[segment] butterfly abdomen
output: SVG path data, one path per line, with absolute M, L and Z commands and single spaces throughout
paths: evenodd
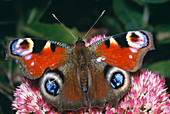
M 89 60 L 90 62 L 89 55 L 89 49 L 85 47 L 84 43 L 83 41 L 79 41 L 76 43 L 76 47 L 73 52 L 75 62 L 77 70 L 77 75 L 80 80 L 80 83 L 83 91 L 86 92 L 87 92 L 88 88 L 88 64 L 90 63 Z

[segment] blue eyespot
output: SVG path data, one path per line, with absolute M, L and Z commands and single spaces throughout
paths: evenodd
M 49 79 L 51 80 L 47 80 L 45 84 L 45 88 L 48 93 L 54 95 L 58 95 L 60 92 L 60 88 L 56 81 L 53 79 Z
M 111 86 L 115 89 L 116 89 L 122 86 L 124 82 L 124 77 L 122 73 L 118 72 L 117 72 L 113 74 L 110 81 Z
M 11 53 L 15 55 L 17 55 L 16 51 L 15 53 L 16 46 L 18 41 L 16 41 L 12 43 L 11 48 Z

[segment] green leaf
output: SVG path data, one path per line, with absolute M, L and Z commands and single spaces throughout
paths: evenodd
M 36 37 L 43 38 L 50 40 L 52 40 L 65 43 L 71 44 L 76 40 L 64 27 L 60 24 L 49 24 L 37 22 L 36 22 L 34 23 L 33 23 L 27 26 L 23 27 L 23 31 L 28 34 Z M 68 29 L 77 37 L 81 35 L 79 31 L 78 33 L 78 30 L 74 28 L 75 29 Z
M 143 6 L 145 1 L 143 0 L 132 0 L 138 4 L 138 5 Z
M 147 3 L 164 3 L 170 0 L 146 0 Z
M 154 63 L 149 66 L 145 67 L 145 69 L 148 69 L 153 71 L 153 70 L 157 72 L 162 75 L 164 75 L 170 77 L 170 72 L 169 68 L 170 64 L 170 60 L 165 60 L 167 61 L 162 61 Z
M 164 44 L 170 44 L 170 37 L 167 38 L 156 43 L 157 44 L 161 45 Z
M 16 23 L 13 21 L 0 21 L 0 25 L 11 24 L 12 23 Z
M 43 3 L 39 6 L 36 6 L 30 9 L 32 10 L 29 11 L 29 15 L 28 18 L 26 22 L 26 24 L 31 24 L 32 22 L 39 21 L 42 16 L 43 16 L 47 9 L 50 5 L 52 1 L 50 0 L 47 2 L 41 2 Z
M 133 9 L 129 8 L 127 4 L 126 5 L 125 0 L 114 0 L 113 5 L 113 9 L 119 19 L 125 26 L 126 30 L 131 30 L 140 29 L 140 28 L 142 21 L 142 14 L 136 11 L 134 10 L 136 9 Z
M 123 30 L 120 24 L 114 17 L 110 16 L 104 16 L 103 18 L 102 16 L 101 22 L 103 22 L 103 23 L 107 28 L 109 31 L 109 32 L 113 34 L 114 33 L 119 33 L 123 32 Z
M 170 24 L 165 24 L 167 25 L 159 25 L 156 27 L 156 31 L 159 32 L 169 32 L 170 34 Z
M 159 3 L 164 3 L 170 1 L 170 0 L 132 0 L 135 2 L 139 5 L 142 6 L 147 3 L 156 3 L 154 4 Z

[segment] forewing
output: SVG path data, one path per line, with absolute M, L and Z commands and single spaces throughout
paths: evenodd
M 132 31 L 125 33 L 120 34 L 105 38 L 96 42 L 89 47 L 90 50 L 94 53 L 95 57 L 103 57 L 103 62 L 104 62 L 122 69 L 129 71 L 134 72 L 140 68 L 142 64 L 143 58 L 147 52 L 147 51 L 152 50 L 154 49 L 153 40 L 152 34 L 146 31 L 140 30 L 142 31 Z
M 25 76 L 31 79 L 35 79 L 40 77 L 43 73 L 47 67 L 50 67 L 52 69 L 53 69 L 59 66 L 69 59 L 69 57 L 72 52 L 72 51 L 71 47 L 67 46 L 66 44 L 62 44 L 62 43 L 45 40 L 39 39 L 24 38 L 22 39 L 16 39 L 9 42 L 8 41 L 7 48 L 6 59 L 14 59 L 20 66 Z

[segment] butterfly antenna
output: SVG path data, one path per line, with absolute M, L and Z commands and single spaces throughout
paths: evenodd
M 100 15 L 95 22 L 88 31 L 84 36 L 83 39 L 86 37 L 94 26 L 103 15 L 105 12 L 105 10 L 103 10 L 103 11 Z
M 68 28 L 62 23 L 60 21 L 55 15 L 55 14 L 52 13 L 52 15 L 64 28 L 76 39 L 77 39 L 69 29 L 68 31 Z

